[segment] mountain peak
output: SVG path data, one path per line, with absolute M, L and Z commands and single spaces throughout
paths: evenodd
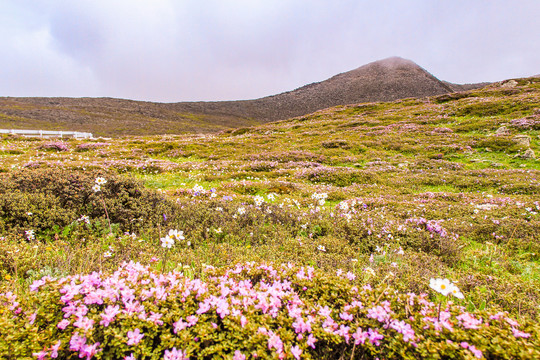
M 379 65 L 389 67 L 399 67 L 408 65 L 410 66 L 419 67 L 418 65 L 411 60 L 402 58 L 397 56 L 392 56 L 394 57 L 390 57 L 383 59 L 375 61 L 364 66 L 375 65 Z

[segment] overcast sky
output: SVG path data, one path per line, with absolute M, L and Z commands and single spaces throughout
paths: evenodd
M 258 98 L 297 88 L 390 56 L 398 56 L 412 60 L 440 79 L 458 83 L 493 81 L 540 74 L 540 0 L 333 0 L 11 0 L 0 0 L 0 96 L 28 96 L 111 97 L 168 102 L 199 100 L 228 100 Z

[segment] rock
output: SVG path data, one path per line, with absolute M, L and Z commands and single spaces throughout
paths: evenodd
M 498 135 L 507 135 L 511 132 L 510 131 L 506 126 L 502 126 L 496 130 L 495 134 Z
M 512 138 L 513 142 L 514 141 L 519 145 L 521 145 L 528 148 L 529 146 L 530 148 L 530 142 L 531 138 L 529 136 L 525 135 L 517 135 Z
M 529 148 L 521 155 L 521 158 L 526 159 L 536 159 L 535 154 L 533 150 Z
M 501 87 L 506 88 L 512 88 L 518 85 L 518 82 L 514 80 L 510 80 L 505 82 L 501 85 Z

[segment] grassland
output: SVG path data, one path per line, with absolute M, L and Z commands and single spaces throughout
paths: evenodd
M 302 358 L 473 358 L 479 355 L 492 359 L 538 357 L 540 309 L 540 162 L 534 155 L 540 156 L 540 77 L 490 85 L 484 89 L 420 99 L 341 106 L 284 121 L 226 131 L 211 135 L 173 135 L 60 141 L 4 136 L 0 142 L 1 175 L 0 198 L 0 293 L 17 295 L 26 315 L 38 313 L 34 328 L 23 316 L 13 318 L 13 300 L 5 300 L 0 327 L 16 329 L 20 335 L 0 336 L 0 349 L 6 357 L 24 353 L 24 346 L 52 355 L 51 344 L 60 338 L 65 359 L 91 354 L 89 349 L 68 350 L 67 344 L 82 327 L 70 324 L 65 334 L 53 325 L 63 318 L 54 289 L 62 288 L 52 280 L 99 271 L 105 277 L 113 273 L 123 262 L 132 260 L 149 266 L 149 272 L 173 274 L 182 279 L 202 279 L 220 292 L 220 282 L 233 277 L 234 269 L 255 284 L 288 279 L 296 286 L 319 290 L 300 296 L 304 302 L 334 308 L 336 325 L 312 329 L 320 344 L 314 348 L 290 331 L 293 321 L 251 312 L 271 333 L 259 334 L 257 328 L 244 329 L 216 315 L 188 328 L 182 337 L 171 330 L 166 335 L 157 324 L 143 328 L 136 320 L 125 318 L 114 334 L 94 328 L 86 331 L 86 339 L 102 343 L 102 349 L 91 355 L 100 358 L 160 358 L 166 349 L 183 347 L 183 355 L 197 358 L 257 356 L 261 358 L 295 358 L 300 350 Z M 432 326 L 411 322 L 418 338 L 415 347 L 398 331 L 401 340 L 361 341 L 352 340 L 353 328 L 370 317 L 358 309 L 348 324 L 351 295 L 363 287 L 362 303 L 376 306 L 385 298 L 389 307 L 403 302 L 394 294 L 423 293 L 433 312 L 441 302 L 448 313 L 465 312 L 495 326 L 502 311 L 521 325 L 494 330 L 464 326 L 463 320 L 447 320 L 454 330 L 447 329 L 439 309 Z M 429 286 L 432 278 L 448 278 L 461 290 L 464 299 L 442 297 Z M 290 263 L 289 269 L 315 269 L 314 282 L 300 286 L 298 273 L 276 275 L 267 266 L 279 267 Z M 170 228 L 184 231 L 169 250 L 161 245 Z M 27 287 L 47 275 L 50 289 L 37 295 Z M 120 339 L 133 338 L 135 327 L 147 334 L 138 347 Z M 91 191 L 97 177 L 107 179 L 100 192 Z M 416 318 L 409 308 L 401 320 Z M 379 320 L 381 333 L 391 324 Z M 247 342 L 251 331 L 261 337 Z M 23 335 L 33 340 L 32 346 L 20 339 Z M 283 342 L 281 353 L 275 335 Z M 32 303 L 39 296 L 44 305 Z M 169 327 L 178 319 L 168 317 Z M 524 331 L 529 337 L 511 331 Z

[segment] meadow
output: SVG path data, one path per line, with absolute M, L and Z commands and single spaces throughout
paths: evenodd
M 0 140 L 0 359 L 214 359 L 540 359 L 540 160 L 540 77 L 493 84 L 483 89 L 419 99 L 340 106 L 293 119 L 210 134 L 146 136 L 99 139 L 46 139 L 3 136 Z

